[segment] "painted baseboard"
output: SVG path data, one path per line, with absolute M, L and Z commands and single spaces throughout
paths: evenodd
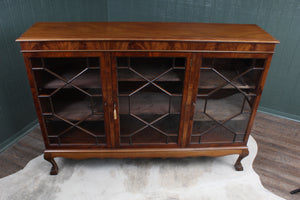
M 11 137 L 7 139 L 3 142 L 0 145 L 0 152 L 4 151 L 7 148 L 18 141 L 20 139 L 30 132 L 39 125 L 38 122 L 38 118 L 27 125 L 22 129 L 16 133 Z
M 259 105 L 258 112 L 260 112 L 274 116 L 287 119 L 290 120 L 297 121 L 295 122 L 300 122 L 300 116 L 296 115 L 283 112 L 268 108 L 260 106 Z

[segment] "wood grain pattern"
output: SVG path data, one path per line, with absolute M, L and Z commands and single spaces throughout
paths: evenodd
M 256 139 L 258 146 L 258 153 L 253 165 L 255 171 L 260 175 L 263 185 L 268 189 L 276 194 L 289 200 L 298 200 L 300 197 L 300 193 L 292 195 L 289 192 L 300 187 L 300 169 L 299 171 L 300 163 L 300 123 L 298 122 L 276 117 L 258 112 L 252 130 L 251 135 Z
M 34 76 L 32 71 L 31 64 L 29 58 L 23 55 L 24 60 L 26 68 L 27 75 L 29 80 L 30 87 L 34 104 L 38 118 L 41 130 L 43 134 L 43 137 L 46 149 L 49 145 L 49 141 L 47 135 L 47 130 L 45 124 L 44 119 L 42 116 L 42 112 L 41 105 L 38 99 L 38 95 L 36 83 L 34 79 Z
M 16 143 L 8 148 L 4 151 L 0 153 L 0 178 L 4 177 L 17 172 L 18 171 L 24 168 L 29 161 L 38 156 L 42 154 L 44 150 L 44 144 L 40 128 L 39 126 L 22 138 Z
M 278 39 L 284 42 L 276 48 L 277 54 L 272 62 L 271 70 L 266 83 L 266 88 L 262 97 L 260 105 L 272 109 L 267 111 L 272 112 L 281 111 L 280 115 L 285 115 L 292 114 L 288 117 L 299 119 L 300 112 L 299 101 L 299 93 L 300 85 L 299 60 L 297 54 L 300 41 L 297 36 L 300 30 L 300 26 L 296 26 L 300 20 L 298 0 L 278 0 L 275 4 L 270 1 L 250 0 L 241 1 L 238 3 L 234 0 L 222 0 L 217 2 L 213 0 L 209 0 L 204 3 L 200 1 L 193 0 L 189 1 L 176 1 L 172 0 L 164 1 L 154 0 L 147 2 L 134 0 L 122 1 L 118 0 L 108 1 L 92 1 L 87 4 L 85 1 L 77 0 L 68 5 L 62 1 L 37 0 L 29 2 L 25 4 L 18 0 L 14 1 L 4 0 L 0 2 L 1 17 L 4 19 L 0 25 L 1 29 L 1 50 L 2 70 L 0 82 L 1 99 L 2 109 L 1 115 L 2 119 L 1 127 L 2 127 L 1 141 L 4 141 L 13 135 L 31 121 L 36 118 L 31 96 L 29 93 L 27 77 L 25 77 L 25 70 L 20 66 L 23 66 L 23 62 L 18 45 L 11 42 L 16 38 L 36 21 L 146 21 L 210 22 L 227 23 L 253 23 L 258 25 L 274 35 Z M 18 120 L 18 124 L 10 124 L 14 120 Z M 19 99 L 22 99 L 22 105 L 17 103 Z M 20 115 L 14 115 L 17 111 Z M 12 95 L 11 91 L 15 91 Z
M 248 155 L 246 145 L 266 76 L 277 40 L 256 25 L 226 24 L 138 22 L 77 22 L 55 23 L 37 23 L 26 32 L 17 40 L 21 45 L 34 99 L 46 146 L 45 159 L 53 164 L 51 174 L 56 174 L 58 169 L 53 158 L 59 156 L 72 158 L 109 157 L 117 158 L 130 157 L 161 157 L 210 156 L 234 154 L 238 153 L 240 156 L 235 165 L 237 170 L 243 170 L 239 161 Z M 266 66 L 257 90 L 247 95 L 258 95 L 252 109 L 252 113 L 244 139 L 236 139 L 238 130 L 228 134 L 225 130 L 214 130 L 213 134 L 205 135 L 203 141 L 195 144 L 191 143 L 191 128 L 195 102 L 199 81 L 199 69 L 204 55 L 210 58 L 250 58 L 254 60 L 258 58 L 267 59 Z M 98 145 L 97 136 L 92 132 L 88 132 L 88 138 L 85 130 L 78 125 L 81 121 L 75 124 L 59 116 L 52 103 L 52 96 L 50 100 L 51 114 L 72 126 L 67 129 L 58 124 L 49 127 L 44 116 L 37 94 L 45 86 L 38 83 L 36 79 L 41 77 L 33 75 L 30 58 L 51 57 L 57 62 L 63 58 L 71 58 L 75 55 L 100 58 L 101 74 L 106 140 L 106 146 Z M 147 84 L 153 85 L 169 97 L 178 96 L 182 97 L 181 106 L 180 117 L 174 121 L 164 121 L 165 126 L 162 130 L 153 125 L 170 114 L 170 106 L 168 112 L 161 110 L 167 114 L 148 123 L 131 113 L 132 102 L 127 105 L 129 112 L 127 116 L 137 118 L 132 121 L 128 118 L 124 121 L 132 126 L 121 126 L 120 117 L 119 89 L 117 73 L 117 57 L 140 57 L 131 63 L 139 62 L 138 67 L 147 68 L 148 64 L 155 63 L 149 67 L 154 70 L 175 70 L 176 57 L 181 57 L 185 59 L 185 66 L 184 83 L 181 87 L 178 83 L 166 81 L 161 87 L 155 83 L 155 79 L 144 78 L 148 83 L 134 90 L 132 84 L 138 85 L 134 80 L 121 86 L 126 88 L 130 91 L 134 91 L 129 95 L 134 95 L 147 87 L 147 94 L 153 91 Z M 157 101 L 150 101 L 150 114 L 162 114 L 157 112 L 159 101 L 168 101 L 171 107 L 171 98 L 166 99 L 162 98 Z M 144 95 L 139 98 L 142 103 L 134 102 L 143 110 L 143 114 L 148 114 L 146 106 L 148 102 Z M 228 65 L 219 65 L 231 71 L 235 63 L 227 60 Z M 59 98 L 63 102 L 70 98 L 79 99 L 68 92 L 67 97 Z M 44 70 L 53 75 L 50 69 L 43 63 L 44 59 L 41 59 L 41 65 Z M 162 61 L 167 57 L 174 58 L 171 65 Z M 178 130 L 172 129 L 170 122 L 179 124 Z M 133 123 L 137 119 L 144 124 L 141 128 Z M 137 73 L 128 62 L 127 66 L 141 77 L 146 76 Z M 169 88 L 183 88 L 181 93 Z M 71 71 L 76 70 L 76 65 L 73 60 Z M 59 88 L 53 92 L 55 96 L 58 90 L 67 90 L 67 88 Z M 169 137 L 179 137 L 174 141 L 168 141 Z M 87 95 L 81 88 L 70 85 Z M 163 76 L 170 71 L 158 72 Z M 120 142 L 125 138 L 129 138 L 129 142 Z M 221 73 L 215 72 L 229 82 Z M 238 68 L 242 69 L 243 65 L 239 64 Z M 217 98 L 225 98 L 224 94 Z M 56 130 L 51 132 L 48 131 L 52 128 Z M 64 132 L 56 131 L 63 128 Z M 253 67 L 248 62 L 247 67 Z M 72 79 L 63 81 L 68 83 Z M 110 147 L 114 150 L 104 149 Z M 199 148 L 191 151 L 194 147 Z
M 113 92 L 114 96 L 113 97 L 115 103 L 116 101 L 116 105 L 117 115 L 119 115 L 119 108 L 120 104 L 118 101 L 118 87 L 117 83 L 118 83 L 117 69 L 116 58 L 119 57 L 155 57 L 181 57 L 186 59 L 185 70 L 184 86 L 183 90 L 181 106 L 180 121 L 178 137 L 178 140 L 176 145 L 169 144 L 165 145 L 159 144 L 159 147 L 177 147 L 181 144 L 184 124 L 184 120 L 183 120 L 185 113 L 185 99 L 187 99 L 188 84 L 189 80 L 189 76 L 191 68 L 191 54 L 187 53 L 169 53 L 147 52 L 140 53 L 132 52 L 128 53 L 130 52 L 123 53 L 119 52 L 115 52 L 114 54 L 113 52 L 111 57 L 112 63 L 112 78 Z M 119 136 L 120 132 L 120 123 L 118 118 L 114 123 L 115 125 L 115 131 L 116 143 L 120 145 L 120 140 Z M 130 145 L 130 147 L 138 148 L 142 148 L 146 146 L 136 145 Z M 154 147 L 157 145 L 154 145 L 148 144 L 147 147 Z M 126 149 L 126 146 L 122 147 Z M 165 102 L 168 103 L 170 102 Z
M 260 78 L 258 87 L 256 90 L 257 95 L 254 101 L 253 107 L 252 114 L 249 121 L 246 132 L 246 135 L 244 139 L 244 143 L 246 144 L 246 142 L 247 142 L 253 125 L 255 117 L 259 104 L 260 100 L 263 90 L 265 82 L 267 77 L 268 71 L 269 70 L 272 58 L 272 55 L 271 55 L 267 57 L 264 68 L 266 68 L 265 69 L 262 74 Z
M 208 147 L 210 148 L 200 148 L 202 149 L 196 148 L 192 149 L 186 148 L 174 148 L 170 149 L 166 148 L 160 149 L 161 148 L 139 149 L 121 149 L 115 150 L 117 149 L 111 150 L 46 150 L 43 152 L 53 158 L 56 157 L 62 157 L 74 159 L 99 158 L 134 158 L 173 158 L 196 157 L 210 155 L 211 157 L 215 157 L 228 155 L 235 154 L 240 154 L 248 147 L 235 147 L 237 148 L 219 147 L 214 148 Z
M 199 78 L 200 67 L 202 63 L 202 56 L 203 55 L 199 56 L 196 54 L 192 54 L 193 62 L 190 64 L 192 64 L 191 68 L 191 72 L 189 76 L 188 89 L 188 97 L 189 97 L 186 101 L 186 111 L 184 115 L 184 119 L 187 123 L 184 124 L 184 127 L 182 141 L 182 147 L 185 147 L 189 145 L 191 133 L 191 129 L 193 122 L 193 114 L 195 107 L 196 95 L 196 91 L 198 86 Z
M 278 43 L 278 41 L 256 25 L 234 24 L 192 23 L 151 22 L 38 22 L 17 39 L 17 41 L 45 41 L 90 40 L 124 40 L 137 41 L 141 40 L 164 41 L 205 41 L 244 42 L 267 43 Z
M 257 43 L 251 42 L 247 43 L 243 42 L 236 42 L 232 43 L 228 42 L 213 42 L 199 41 L 195 42 L 171 41 L 62 41 L 24 41 L 26 42 L 21 42 L 22 52 L 33 52 L 54 51 L 52 52 L 62 51 L 66 52 L 71 51 L 89 51 L 87 52 L 96 51 L 166 51 L 193 52 L 210 52 L 214 51 L 225 52 L 243 52 L 270 53 L 274 52 L 275 47 L 275 43 Z
M 290 191 L 299 187 L 300 183 L 299 163 L 300 159 L 299 153 L 300 133 L 300 123 L 285 119 L 276 117 L 258 112 L 256 116 L 256 119 L 251 133 L 257 142 L 258 144 L 258 152 L 253 165 L 254 169 L 259 175 L 263 184 L 267 189 L 288 200 L 298 200 L 300 194 L 290 195 Z M 22 169 L 33 158 L 43 153 L 44 147 L 40 129 L 37 128 L 21 139 L 15 144 L 0 154 L 0 178 L 10 175 Z

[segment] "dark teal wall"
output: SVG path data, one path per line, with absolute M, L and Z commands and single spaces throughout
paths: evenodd
M 300 120 L 300 25 L 300 0 L 294 0 L 188 0 L 102 0 L 0 0 L 0 149 L 22 133 L 36 118 L 29 87 L 19 46 L 14 40 L 35 22 L 42 21 L 160 21 L 193 22 L 241 23 L 257 24 L 282 42 L 276 48 L 276 53 L 273 59 L 260 106 L 261 110 Z
M 87 1 L 81 0 L 71 0 L 67 1 L 59 0 L 0 0 L 0 151 L 15 140 L 36 123 L 36 115 L 28 81 L 26 75 L 25 68 L 19 45 L 15 40 L 19 36 L 34 23 L 40 21 L 107 21 L 107 4 L 105 0 L 91 0 Z
M 144 1 L 138 0 L 113 0 L 108 2 L 108 21 L 164 21 L 187 22 L 235 23 L 256 24 L 263 28 L 281 42 L 276 48 L 276 53 L 273 58 L 259 109 L 271 113 L 295 119 L 300 121 L 300 0 L 200 0 L 171 0 L 167 1 L 159 0 Z

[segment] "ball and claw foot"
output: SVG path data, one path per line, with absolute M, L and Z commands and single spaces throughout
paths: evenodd
M 249 155 L 249 153 L 248 149 L 245 149 L 245 151 L 244 149 L 238 158 L 234 166 L 237 172 L 238 171 L 243 171 L 243 167 L 241 163 L 241 160 L 244 158 Z
M 50 154 L 46 154 L 46 152 L 44 155 L 44 159 L 51 163 L 52 165 L 50 172 L 50 175 L 57 175 L 58 173 L 58 167 L 54 159 L 55 158 L 52 158 Z

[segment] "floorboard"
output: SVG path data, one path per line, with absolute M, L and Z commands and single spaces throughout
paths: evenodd
M 293 121 L 261 113 L 258 113 L 255 119 L 255 122 L 251 133 L 258 145 L 258 153 L 253 164 L 254 170 L 258 173 L 265 188 L 282 197 L 289 200 L 300 200 L 300 193 L 292 195 L 289 192 L 300 187 L 300 123 Z
M 258 144 L 258 153 L 253 164 L 254 170 L 258 173 L 265 188 L 282 197 L 289 200 L 300 200 L 300 193 L 292 195 L 288 193 L 294 189 L 300 188 L 300 123 L 293 121 L 261 113 L 258 113 L 252 130 L 252 135 L 256 140 Z M 30 160 L 43 153 L 44 146 L 39 128 L 36 128 L 31 132 L 16 143 L 1 153 L 0 154 L 0 178 L 10 175 L 22 169 Z

